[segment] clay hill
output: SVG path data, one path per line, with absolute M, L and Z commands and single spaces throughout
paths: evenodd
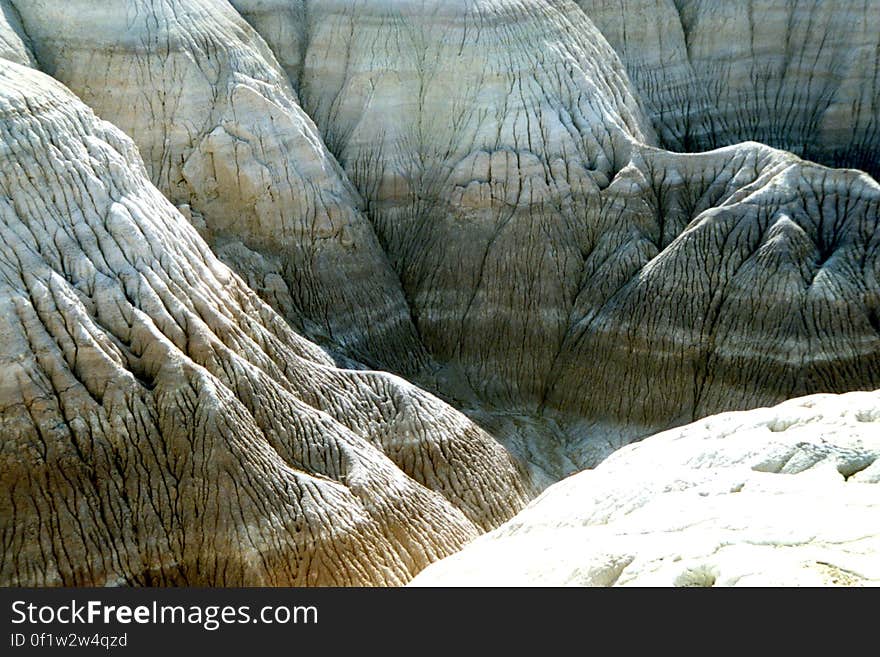
M 880 183 L 880 3 L 845 0 L 679 1 L 409 0 L 0 0 L 0 538 L 0 583 L 7 585 L 400 585 L 487 531 L 496 530 L 418 579 L 425 583 L 662 583 L 876 583 L 876 426 L 880 380 Z M 586 469 L 555 487 L 511 521 L 544 487 Z M 807 498 L 820 510 L 808 517 L 791 512 Z M 818 392 L 825 396 L 754 411 Z

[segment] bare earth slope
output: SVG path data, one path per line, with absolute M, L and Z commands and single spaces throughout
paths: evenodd
M 234 5 L 263 32 L 295 80 L 302 102 L 368 205 L 368 214 L 402 282 L 421 336 L 435 358 L 451 368 L 442 390 L 502 433 L 517 434 L 496 417 L 514 412 L 542 423 L 535 432 L 554 455 L 545 467 L 567 471 L 587 466 L 633 438 L 724 410 L 755 407 L 818 391 L 842 391 L 880 386 L 880 338 L 877 235 L 880 187 L 865 173 L 829 170 L 753 142 L 698 155 L 680 155 L 653 149 L 655 137 L 628 76 L 596 28 L 573 2 L 461 0 L 434 3 L 340 0 L 307 3 L 235 0 Z M 508 444 L 540 461 L 534 438 L 513 437 Z M 651 22 L 645 7 L 625 14 Z M 790 121 L 811 130 L 799 109 Z
M 579 4 L 620 55 L 665 146 L 675 150 L 696 151 L 753 139 L 829 165 L 856 167 L 880 175 L 880 4 L 875 0 L 750 0 L 746 2 L 719 2 L 715 0 L 577 0 Z
M 0 583 L 17 585 L 192 584 L 400 584 L 427 564 L 513 514 L 527 496 L 519 474 L 502 448 L 458 413 L 398 378 L 378 373 L 340 371 L 317 347 L 299 337 L 208 249 L 197 233 L 149 181 L 132 142 L 117 129 L 99 119 L 57 82 L 28 68 L 0 61 L 0 217 L 4 238 L 0 253 L 0 423 L 3 495 L 0 499 Z
M 26 66 L 34 66 L 35 62 L 30 47 L 29 40 L 23 30 L 18 13 L 9 0 L 0 0 L 0 57 Z
M 592 193 L 608 184 L 625 161 L 629 139 L 654 140 L 616 56 L 573 3 L 519 2 L 337 0 L 306 4 L 300 39 L 289 42 L 273 30 L 265 34 L 283 62 L 300 60 L 297 85 L 304 107 L 315 120 L 327 144 L 368 202 L 369 216 L 404 285 L 421 336 L 437 359 L 461 367 L 466 384 L 482 395 L 510 405 L 540 398 L 550 376 L 554 355 L 568 327 L 567 307 L 576 292 L 582 259 L 583 207 Z M 246 17 L 257 8 L 256 26 L 295 19 L 278 3 L 271 3 L 278 20 L 265 19 L 265 2 L 235 1 Z
M 839 392 L 880 386 L 880 185 L 862 172 L 826 169 L 756 144 L 747 144 L 701 155 L 683 156 L 644 150 L 598 200 L 601 238 L 586 259 L 580 292 L 572 307 L 571 326 L 555 363 L 556 379 L 544 403 L 589 420 L 628 426 L 621 435 L 627 443 L 633 427 L 665 428 L 726 410 L 752 408 L 819 391 Z M 614 429 L 605 434 L 614 443 Z
M 216 252 L 295 325 L 360 360 L 404 372 L 418 371 L 426 361 L 397 279 L 360 208 L 362 201 L 322 142 L 310 118 L 300 109 L 295 95 L 269 48 L 224 0 L 113 0 L 97 3 L 87 0 L 29 0 L 16 3 L 34 45 L 41 69 L 66 84 L 103 119 L 110 121 L 133 138 L 144 159 L 152 182 L 198 226 Z
M 425 586 L 567 586 L 773 586 L 880 585 L 880 392 L 817 396 L 791 401 L 774 408 L 719 415 L 620 450 L 595 470 L 578 474 L 552 487 L 510 522 L 466 547 L 463 551 L 428 568 L 413 583 Z
M 516 513 L 537 487 L 598 463 L 631 441 L 725 411 L 768 406 L 801 395 L 880 388 L 880 185 L 867 172 L 816 165 L 774 145 L 824 161 L 877 170 L 877 2 L 766 0 L 759 2 L 498 0 L 0 0 L 0 489 L 0 584 L 398 584 Z M 873 488 L 843 487 L 832 504 L 873 509 Z M 861 453 L 845 436 L 871 430 L 858 411 L 835 445 Z M 829 558 L 837 577 L 877 578 Z M 822 494 L 828 481 L 801 477 L 807 496 Z M 609 582 L 622 573 L 616 556 L 594 581 Z M 729 431 L 731 473 L 744 464 Z M 702 442 L 682 439 L 683 450 L 701 454 Z M 431 390 L 464 410 L 467 417 L 425 391 Z

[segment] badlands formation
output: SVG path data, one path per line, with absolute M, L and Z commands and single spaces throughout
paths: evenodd
M 3 157 L 0 178 L 4 243 L 2 247 L 2 415 L 4 498 L 2 580 L 9 584 L 401 584 L 430 561 L 448 553 L 517 510 L 526 497 L 520 473 L 507 453 L 489 436 L 444 403 L 390 374 L 338 370 L 319 348 L 299 336 L 212 253 L 187 220 L 150 183 L 133 142 L 115 127 L 99 119 L 58 82 L 10 62 L 0 64 Z
M 0 329 L 1 583 L 9 585 L 399 585 L 499 524 L 504 526 L 419 577 L 422 583 L 876 583 L 879 399 L 875 393 L 831 394 L 880 389 L 880 184 L 880 2 L 816 1 L 329 0 L 0 0 Z M 506 525 L 539 490 L 570 474 L 599 465 L 556 486 Z M 747 411 L 816 393 L 827 395 L 769 410 Z
M 765 0 L 741 2 L 719 2 L 711 0 L 577 0 L 620 56 L 665 147 L 680 151 L 705 149 L 752 139 L 831 165 L 862 168 L 876 176 L 880 171 L 877 153 L 880 142 L 880 28 L 880 4 L 870 0 Z

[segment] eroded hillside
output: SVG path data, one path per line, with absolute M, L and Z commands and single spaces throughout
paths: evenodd
M 0 0 L 0 183 L 2 198 L 0 425 L 4 463 L 0 581 L 12 584 L 398 584 L 515 514 L 539 488 L 600 461 L 636 439 L 724 411 L 754 408 L 809 394 L 880 388 L 880 186 L 878 182 L 877 2 L 588 2 L 532 0 Z
M 47 76 L 11 63 L 0 61 L 0 137 L 6 145 L 0 163 L 4 244 L 0 256 L 3 349 L 0 373 L 3 480 L 7 493 L 0 502 L 3 544 L 2 582 L 21 585 L 183 584 L 208 585 L 401 584 L 427 564 L 516 512 L 528 490 L 511 458 L 493 439 L 445 404 L 390 374 L 338 370 L 320 349 L 300 337 L 217 258 L 179 212 L 150 183 L 133 143 Z

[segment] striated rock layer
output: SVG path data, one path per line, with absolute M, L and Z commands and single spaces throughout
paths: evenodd
M 556 485 L 507 524 L 467 546 L 462 552 L 430 567 L 414 580 L 414 585 L 433 586 L 564 586 L 771 586 L 880 585 L 880 392 L 807 397 L 773 408 L 720 415 L 655 437 L 617 452 L 594 471 L 578 474 Z
M 870 164 L 878 119 L 876 33 L 867 33 L 876 5 L 838 0 L 828 3 L 591 2 L 512 0 L 0 0 L 0 218 L 4 221 L 0 273 L 0 435 L 6 496 L 0 496 L 0 583 L 396 584 L 510 517 L 529 497 L 529 478 L 541 485 L 596 463 L 632 440 L 726 410 L 766 406 L 801 394 L 880 388 L 880 184 L 860 170 L 834 170 L 752 141 L 697 154 L 671 153 L 758 138 L 831 163 Z M 453 401 L 509 448 L 506 452 L 485 430 L 414 385 L 364 366 L 395 371 Z M 528 478 L 510 453 L 530 466 Z
M 577 0 L 579 4 L 619 54 L 665 146 L 675 150 L 696 151 L 746 140 L 757 140 L 827 164 L 860 168 L 880 175 L 880 4 L 874 0 L 751 0 L 747 2 L 720 2 L 713 0 Z
M 506 451 L 464 417 L 431 396 L 388 374 L 337 370 L 322 350 L 301 338 L 216 257 L 184 218 L 150 183 L 133 143 L 116 128 L 102 121 L 58 83 L 30 69 L 0 60 L 0 304 L 0 473 L 5 494 L 0 497 L 0 584 L 14 585 L 198 584 L 202 585 L 401 584 L 426 565 L 514 514 L 528 493 Z
M 590 465 L 633 438 L 724 410 L 754 407 L 817 391 L 841 392 L 880 385 L 880 297 L 877 241 L 880 189 L 874 179 L 854 171 L 834 171 L 752 142 L 697 155 L 680 155 L 658 150 L 637 90 L 598 30 L 573 2 L 483 0 L 425 3 L 349 0 L 311 2 L 235 0 L 234 5 L 263 32 L 295 81 L 304 106 L 368 204 L 368 214 L 403 283 L 419 333 L 435 358 L 451 367 L 442 389 L 491 427 L 512 426 L 504 413 L 537 418 L 536 435 L 553 425 L 559 451 L 547 467 L 565 472 Z M 518 428 L 508 443 L 522 453 L 535 453 Z M 809 132 L 810 126 L 799 113 L 789 119 Z M 650 24 L 645 8 L 630 13 Z
M 680 156 L 658 151 L 643 151 L 598 200 L 598 242 L 586 259 L 581 286 L 571 312 L 571 325 L 555 365 L 556 378 L 544 401 L 548 407 L 575 411 L 587 436 L 604 423 L 625 428 L 603 432 L 614 447 L 654 428 L 666 428 L 729 409 L 752 408 L 819 391 L 841 392 L 880 385 L 880 185 L 860 171 L 832 171 L 756 144 L 748 144 L 696 156 Z
M 198 227 L 218 254 L 300 329 L 360 360 L 404 372 L 419 371 L 426 363 L 426 355 L 416 335 L 400 285 L 361 209 L 362 201 L 323 144 L 311 119 L 305 114 L 270 49 L 225 0 L 114 0 L 98 3 L 87 0 L 15 0 L 25 26 L 33 40 L 41 68 L 76 92 L 101 118 L 112 122 L 133 138 L 144 159 L 152 182 Z
M 574 2 L 471 0 L 436 2 L 235 0 L 235 6 L 264 32 L 345 173 L 337 168 L 265 43 L 224 0 L 129 1 L 98 7 L 38 0 L 19 7 L 43 67 L 80 92 L 92 106 L 130 132 L 148 156 L 154 179 L 198 224 L 202 216 L 214 247 L 290 318 L 353 358 L 385 366 L 429 384 L 478 413 L 512 412 L 559 421 L 567 455 L 581 468 L 631 438 L 723 410 L 757 406 L 812 392 L 880 386 L 877 257 L 878 185 L 856 172 L 830 171 L 752 142 L 692 157 L 652 149 L 655 138 L 623 66 L 596 28 Z M 354 229 L 326 236 L 302 218 L 324 217 L 328 196 Z M 429 360 L 421 344 L 446 368 L 436 380 L 422 375 Z M 366 201 L 361 215 L 346 173 Z
M 28 38 L 23 29 L 17 12 L 10 0 L 0 0 L 0 58 L 9 60 L 27 66 L 34 66 L 35 62 Z
M 609 183 L 626 160 L 629 139 L 653 140 L 617 58 L 574 4 L 537 2 L 395 2 L 348 0 L 306 4 L 304 36 L 289 44 L 268 31 L 267 37 L 283 61 L 293 61 L 300 52 L 298 88 L 304 107 L 316 121 L 329 147 L 368 202 L 369 216 L 404 285 L 421 336 L 437 359 L 462 368 L 466 384 L 484 397 L 509 405 L 539 399 L 551 376 L 554 356 L 568 327 L 567 307 L 575 293 L 582 264 L 583 205 L 592 194 Z M 266 3 L 235 0 L 246 17 L 253 6 L 265 11 Z M 270 22 L 258 13 L 256 26 Z

